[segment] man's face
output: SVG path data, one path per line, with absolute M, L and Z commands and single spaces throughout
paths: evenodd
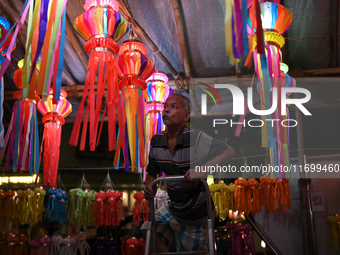
M 190 116 L 190 112 L 185 111 L 184 100 L 179 96 L 173 95 L 169 97 L 168 97 L 164 105 L 163 116 L 163 120 L 164 124 L 168 127 L 173 126 L 182 126 L 189 120 Z

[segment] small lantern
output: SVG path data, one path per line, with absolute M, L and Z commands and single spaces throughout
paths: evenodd
M 174 91 L 167 85 L 168 77 L 161 71 L 155 71 L 147 80 L 147 87 L 144 91 L 145 107 L 145 143 L 146 159 L 148 159 L 148 153 L 149 151 L 151 138 L 156 134 L 165 130 L 165 127 L 163 123 L 162 114 L 164 108 L 164 104 L 166 100 Z
M 56 105 L 53 102 L 53 89 L 50 89 L 50 94 L 46 101 L 40 101 L 37 106 L 39 112 L 43 114 L 42 122 L 44 123 L 44 130 L 41 147 L 42 148 L 44 144 L 43 166 L 44 180 L 44 186 L 49 182 L 52 187 L 56 187 L 58 171 L 59 159 L 61 136 L 61 132 L 62 126 L 65 122 L 64 118 L 72 112 L 72 105 L 66 100 L 67 94 L 65 90 L 61 89 L 60 98 Z

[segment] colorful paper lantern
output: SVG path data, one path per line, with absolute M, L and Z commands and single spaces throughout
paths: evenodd
M 269 148 L 271 163 L 273 166 L 284 165 L 289 165 L 289 129 L 279 124 L 285 119 L 289 119 L 287 110 L 287 116 L 281 116 L 281 87 L 291 87 L 295 86 L 295 80 L 281 70 L 281 66 L 283 67 L 281 56 L 281 48 L 284 44 L 284 39 L 282 35 L 288 28 L 292 21 L 292 14 L 284 7 L 276 2 L 270 1 L 259 3 L 256 0 L 256 5 L 249 8 L 249 16 L 250 26 L 254 29 L 248 29 L 248 31 L 253 38 L 253 53 L 255 68 L 259 81 L 258 89 L 261 95 L 261 110 L 270 109 L 273 88 L 277 88 L 278 94 L 277 110 L 270 115 L 265 116 L 261 116 L 262 121 L 274 119 L 279 120 L 272 125 L 263 125 L 262 130 L 262 147 Z M 275 173 L 275 177 L 286 178 L 290 176 L 283 173 Z M 256 35 L 252 32 L 256 30 Z M 261 30 L 263 33 L 257 33 Z M 274 178 L 274 172 L 271 177 Z
M 67 94 L 65 90 L 61 90 L 60 100 L 54 105 L 53 94 L 53 89 L 51 89 L 49 96 L 46 101 L 40 101 L 37 106 L 39 112 L 43 114 L 42 122 L 44 123 L 44 131 L 42 140 L 41 149 L 44 145 L 43 165 L 44 181 L 45 186 L 48 182 L 53 187 L 55 187 L 57 182 L 59 159 L 61 136 L 61 132 L 62 126 L 65 122 L 64 118 L 72 112 L 72 105 L 66 100 Z
M 109 151 L 116 150 L 116 109 L 121 131 L 123 129 L 121 112 L 121 104 L 119 100 L 119 89 L 115 55 L 118 53 L 119 49 L 117 42 L 129 29 L 126 20 L 118 12 L 119 6 L 116 0 L 86 0 L 84 6 L 86 11 L 75 19 L 74 26 L 78 33 L 86 40 L 85 47 L 86 52 L 90 54 L 89 61 L 88 71 L 82 100 L 79 107 L 76 119 L 69 143 L 74 146 L 77 146 L 85 101 L 88 100 L 83 126 L 82 135 L 80 145 L 80 150 L 84 150 L 87 130 L 87 123 L 90 122 L 89 139 L 90 150 L 94 151 L 97 143 L 98 131 L 98 127 L 99 117 L 104 95 L 105 88 L 107 88 L 106 94 L 109 119 L 108 120 L 108 135 Z M 125 141 L 121 140 L 122 146 L 125 147 Z M 97 83 L 97 92 L 95 92 L 95 83 Z M 98 81 L 96 79 L 98 71 Z
M 290 27 L 292 20 L 292 15 L 284 6 L 271 1 L 267 1 L 260 4 L 261 12 L 262 28 L 264 31 L 264 36 L 265 42 L 269 42 L 278 44 L 281 49 L 285 42 L 282 34 Z M 249 10 L 249 20 L 250 24 L 248 27 L 248 32 L 251 33 L 251 26 L 253 22 L 255 31 L 258 27 L 258 22 L 255 13 L 255 6 L 252 6 Z M 257 40 L 256 35 L 253 38 L 253 47 L 256 47 L 256 42 Z
M 11 159 L 13 163 L 12 169 L 15 171 L 20 168 L 20 171 L 29 171 L 29 173 L 35 173 L 39 172 L 39 140 L 38 123 L 36 105 L 40 100 L 39 96 L 35 93 L 35 99 L 30 99 L 23 96 L 21 75 L 17 74 L 21 72 L 22 65 L 22 61 L 19 61 L 18 66 L 21 68 L 12 74 L 10 79 L 13 86 L 17 91 L 13 93 L 13 97 L 16 101 L 14 104 L 11 120 L 5 138 L 4 147 L 0 152 L 0 164 L 2 160 L 7 147 L 7 155 L 5 167 L 5 170 L 8 171 L 10 162 Z M 39 76 L 39 68 L 35 73 L 36 78 Z
M 122 98 L 124 107 L 123 112 L 123 124 L 125 130 L 120 129 L 120 138 L 125 137 L 128 142 L 125 149 L 123 149 L 126 171 L 129 171 L 129 154 L 130 152 L 131 168 L 134 172 L 136 165 L 140 173 L 145 166 L 146 168 L 144 134 L 144 109 L 145 111 L 143 92 L 147 85 L 145 80 L 155 71 L 155 64 L 151 59 L 147 57 L 147 50 L 144 44 L 139 39 L 129 39 L 121 45 L 117 61 L 118 75 L 121 80 L 118 85 L 122 91 Z M 118 166 L 118 157 L 119 153 L 116 154 L 114 165 Z M 117 149 L 121 147 L 118 143 Z
M 19 69 L 18 69 L 13 73 L 11 75 L 9 81 L 10 79 L 10 84 L 11 84 L 14 90 L 21 90 L 23 89 L 22 78 L 22 73 L 24 65 L 24 59 L 22 59 L 18 62 L 17 66 L 18 64 Z M 35 72 L 36 77 L 39 77 L 40 69 L 40 63 L 41 62 L 37 61 L 36 66 L 36 74 Z M 35 84 L 36 86 L 37 84 L 37 80 Z
M 165 125 L 163 124 L 162 113 L 164 108 L 164 104 L 166 100 L 174 91 L 167 85 L 168 77 L 161 71 L 156 71 L 146 80 L 147 84 L 147 88 L 144 90 L 145 108 L 145 146 L 146 158 L 148 161 L 148 153 L 149 151 L 151 138 L 156 134 L 165 130 Z

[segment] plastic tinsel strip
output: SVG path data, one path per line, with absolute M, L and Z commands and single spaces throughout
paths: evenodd
M 233 0 L 226 0 L 225 2 L 226 6 L 225 23 L 225 29 L 226 47 L 226 53 L 228 57 L 229 55 L 229 63 L 233 65 L 234 63 L 233 47 L 232 40 L 232 6 L 231 1 Z
M 23 8 L 21 13 L 22 15 L 21 17 L 20 14 L 18 20 L 21 19 L 16 27 L 16 28 L 9 46 L 7 51 L 6 58 L 0 70 L 0 78 L 2 78 L 8 66 L 11 61 L 11 53 L 14 46 L 16 37 L 24 22 L 30 5 L 31 0 L 26 0 L 26 1 Z M 8 33 L 6 37 L 9 36 L 10 32 L 14 27 L 14 25 Z M 3 41 L 4 42 L 0 43 L 0 48 L 2 45 L 2 43 L 3 43 L 7 40 L 4 39 Z
M 239 137 L 242 129 L 243 124 L 242 126 L 242 124 L 246 116 L 248 109 L 248 100 L 246 100 L 244 110 L 244 114 L 240 116 L 237 127 L 235 131 L 235 136 Z M 253 88 L 253 84 L 255 76 L 255 73 L 254 73 L 251 84 L 250 88 L 252 89 Z
M 9 169 L 10 158 L 13 162 L 12 170 L 16 171 L 18 169 L 27 170 L 31 173 L 35 172 L 35 173 L 39 172 L 39 153 L 37 156 L 37 146 L 39 146 L 38 128 L 38 124 L 36 108 L 35 102 L 27 101 L 20 100 L 16 101 L 13 107 L 13 111 L 11 120 L 10 125 L 7 131 L 5 141 L 5 147 L 1 151 L 1 163 L 7 146 L 7 155 L 5 169 L 7 172 Z
M 44 41 L 45 34 L 46 32 L 47 16 L 49 1 L 45 0 L 39 0 L 35 2 L 35 6 L 33 14 L 33 17 L 28 25 L 34 28 L 30 32 L 29 37 L 26 42 L 26 51 L 23 70 L 22 75 L 22 80 L 23 88 L 27 88 L 24 92 L 24 97 L 34 98 L 34 94 L 36 85 L 37 76 L 35 75 L 36 71 L 36 65 L 41 52 Z M 33 63 L 31 64 L 32 59 Z M 27 85 L 30 84 L 30 86 Z
M 127 126 L 126 135 L 128 138 L 128 143 L 130 151 L 131 167 L 131 171 L 135 171 L 135 167 L 139 165 L 139 158 L 141 163 L 141 167 L 145 167 L 145 149 L 144 140 L 141 117 L 143 113 L 141 111 L 144 107 L 144 101 L 142 97 L 142 91 L 139 89 L 126 89 L 122 92 L 125 98 L 125 107 Z M 139 151 L 140 157 L 136 157 Z M 127 160 L 125 158 L 125 163 Z
M 62 74 L 64 58 L 65 41 L 66 21 L 66 6 L 63 13 L 62 26 L 61 34 L 60 45 L 59 60 L 58 67 L 56 75 L 56 86 L 54 89 L 54 97 L 53 97 L 55 104 L 60 98 L 60 93 L 57 92 L 61 90 Z
M 4 79 L 5 78 L 1 77 L 0 82 L 0 105 L 1 103 L 0 108 L 0 149 L 5 147 L 4 134 L 5 128 L 4 130 L 3 119 L 4 111 L 3 107 L 4 95 Z
M 43 139 L 41 145 L 41 151 L 44 146 L 43 162 L 44 176 L 44 186 L 49 182 L 52 187 L 56 187 L 58 173 L 58 169 L 60 149 L 61 134 L 62 128 L 60 124 L 55 122 L 47 122 L 44 126 L 44 130 Z
M 43 97 L 47 97 L 49 90 L 49 85 L 48 81 L 50 80 L 51 73 L 47 73 L 51 68 L 54 54 L 52 53 L 55 51 L 57 40 L 59 38 L 59 31 L 61 23 L 61 17 L 64 10 L 66 6 L 67 0 L 60 0 L 56 6 L 53 6 L 53 2 L 48 20 L 47 31 L 42 52 L 41 70 L 38 82 L 37 93 L 43 95 Z M 60 94 L 60 91 L 56 91 L 57 94 Z
M 116 124 L 115 118 L 117 109 L 118 119 L 121 119 L 121 108 L 120 104 L 117 100 L 119 94 L 117 73 L 115 69 L 115 58 L 113 54 L 108 52 L 103 52 L 91 51 L 90 56 L 88 74 L 85 85 L 83 97 L 79 108 L 74 126 L 72 132 L 69 143 L 74 146 L 77 146 L 79 137 L 81 120 L 82 118 L 84 105 L 87 98 L 89 99 L 84 119 L 80 146 L 80 150 L 85 150 L 85 142 L 87 130 L 87 125 L 89 116 L 90 114 L 90 150 L 94 151 L 96 146 L 97 134 L 99 120 L 99 116 L 105 87 L 107 86 L 107 107 L 108 115 L 111 116 L 108 121 L 109 139 L 109 151 L 116 150 L 116 132 L 115 128 Z M 95 95 L 94 86 L 98 66 L 99 70 L 98 83 L 101 91 L 97 91 L 97 104 L 95 101 Z M 104 64 L 106 67 L 106 73 L 104 74 L 103 70 Z M 121 142 L 124 148 L 125 144 Z

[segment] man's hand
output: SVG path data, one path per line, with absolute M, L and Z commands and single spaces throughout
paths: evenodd
M 144 191 L 144 196 L 146 200 L 151 201 L 153 200 L 157 191 L 157 185 L 155 185 L 154 184 L 153 189 L 149 186 L 151 185 L 146 185 Z
M 144 195 L 145 199 L 149 201 L 151 201 L 154 197 L 157 191 L 157 185 L 154 185 L 153 189 L 152 190 L 150 186 L 155 179 L 156 181 L 157 176 L 150 175 L 149 172 L 146 176 L 145 184 Z
M 197 178 L 191 178 L 190 175 L 190 169 L 185 173 L 184 177 L 184 181 L 188 181 L 193 182 L 195 183 L 199 181 L 199 179 Z

